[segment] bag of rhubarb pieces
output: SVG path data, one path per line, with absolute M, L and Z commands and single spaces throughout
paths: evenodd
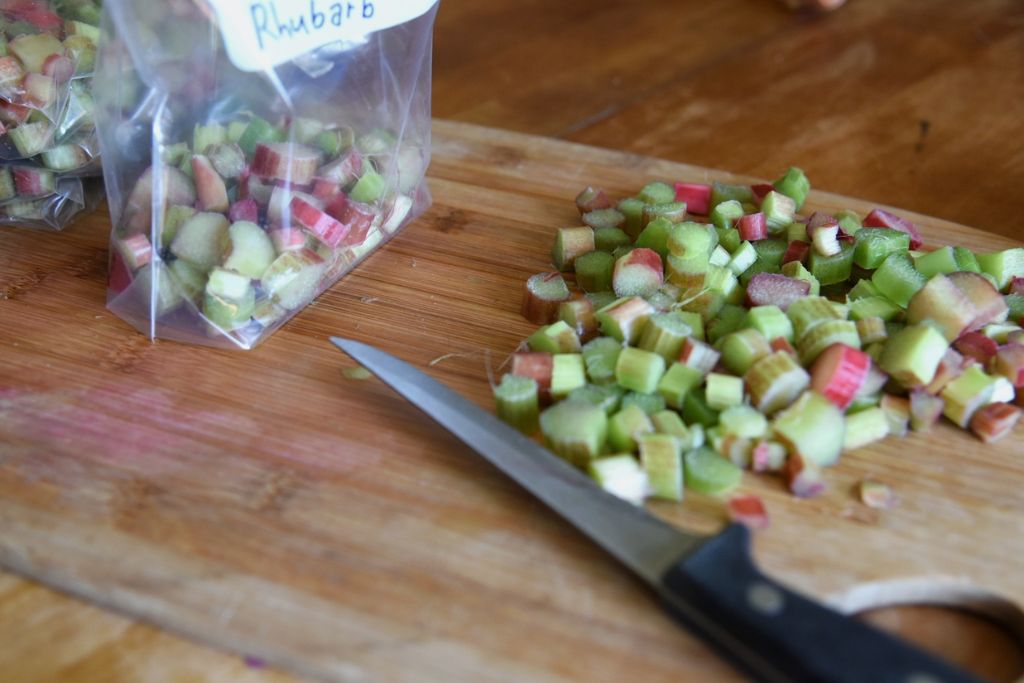
M 105 0 L 104 28 L 107 37 L 97 67 L 95 94 L 108 200 L 113 218 L 107 307 L 150 337 L 247 349 L 255 346 L 397 232 L 430 203 L 423 178 L 430 156 L 430 61 L 436 0 L 362 0 L 340 4 L 323 0 L 182 0 L 142 3 L 131 0 Z
M 61 229 L 81 212 L 94 206 L 103 193 L 97 178 L 101 173 L 93 116 L 92 77 L 100 31 L 101 8 L 97 0 L 0 0 L 0 86 L 0 224 Z

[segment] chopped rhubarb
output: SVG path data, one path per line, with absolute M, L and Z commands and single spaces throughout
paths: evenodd
M 751 306 L 775 305 L 785 311 L 795 301 L 807 296 L 810 291 L 810 282 L 790 278 L 783 275 L 768 273 L 758 273 L 751 278 L 747 286 L 746 293 L 747 304 Z
M 616 260 L 613 275 L 613 289 L 618 297 L 639 296 L 646 297 L 655 292 L 663 283 L 663 269 L 661 257 L 654 250 L 643 248 L 636 248 Z
M 969 323 L 967 330 L 977 330 L 989 324 L 1005 321 L 1009 312 L 1005 300 L 992 283 L 980 274 L 968 272 L 954 272 L 947 276 L 967 297 L 978 312 L 977 316 Z
M 255 200 L 250 197 L 249 198 L 241 199 L 233 203 L 228 212 L 228 217 L 232 222 L 243 221 L 258 222 L 259 208 Z
M 1002 403 L 992 403 L 978 410 L 971 419 L 970 426 L 971 430 L 985 443 L 991 443 L 1000 439 L 1009 434 L 1020 419 L 1022 413 L 1019 408 Z
M 685 202 L 689 213 L 697 214 L 705 216 L 709 213 L 712 190 L 711 185 L 695 183 L 675 183 L 675 202 Z
M 577 195 L 575 202 L 578 210 L 581 215 L 597 210 L 611 208 L 613 205 L 603 189 L 592 187 L 587 187 Z
M 953 344 L 954 348 L 965 357 L 973 359 L 979 363 L 984 367 L 987 367 L 989 363 L 995 356 L 998 350 L 998 344 L 992 339 L 979 332 L 967 332 L 959 337 Z
M 349 230 L 349 226 L 341 222 L 317 206 L 299 196 L 293 196 L 289 206 L 293 223 L 306 228 L 326 244 L 331 247 L 337 247 L 346 236 Z
M 273 143 L 261 142 L 256 144 L 255 151 L 251 167 L 254 174 L 261 177 L 284 181 L 296 185 L 306 185 L 316 177 L 320 159 L 319 151 L 311 147 L 286 143 Z
M 553 370 L 553 355 L 549 353 L 537 352 L 517 352 L 512 355 L 510 374 L 534 379 L 537 383 L 542 392 L 550 389 Z
M 958 351 L 953 348 L 948 348 L 940 362 L 933 379 L 926 387 L 928 393 L 935 395 L 940 393 L 950 382 L 958 377 L 964 371 L 967 361 Z
M 135 272 L 152 261 L 152 247 L 146 235 L 141 233 L 118 240 L 115 244 L 117 250 L 123 262 L 131 272 Z
M 736 224 L 742 240 L 752 241 L 764 239 L 768 237 L 768 229 L 764 213 L 758 213 L 743 215 Z
M 745 495 L 737 495 L 730 498 L 727 504 L 730 520 L 742 524 L 753 530 L 763 530 L 769 526 L 769 520 L 765 506 L 761 498 L 755 495 L 749 494 Z
M 910 422 L 912 429 L 916 432 L 928 432 L 942 415 L 944 408 L 944 400 L 929 393 L 923 389 L 919 388 L 912 391 L 910 395 Z
M 303 230 L 292 228 L 280 228 L 269 232 L 269 236 L 277 253 L 288 251 L 300 250 L 307 247 L 307 235 Z
M 721 356 L 720 352 L 704 342 L 689 336 L 684 342 L 678 358 L 679 362 L 696 369 L 704 375 L 710 373 L 717 365 Z
M 555 318 L 560 304 L 570 299 L 571 294 L 561 274 L 556 272 L 542 273 L 531 276 L 525 283 L 521 310 L 523 317 L 535 324 L 546 324 L 552 322 Z
M 802 263 L 806 260 L 811 248 L 811 244 L 803 241 L 796 240 L 789 242 L 781 263 L 786 264 L 792 262 Z
M 863 386 L 868 376 L 872 362 L 869 356 L 861 351 L 842 344 L 834 344 L 819 355 L 811 370 L 811 387 L 844 411 L 850 404 Z
M 1013 343 L 999 347 L 991 363 L 991 369 L 993 373 L 1007 378 L 1017 390 L 1024 387 L 1024 344 Z
M 933 276 L 910 300 L 907 309 L 907 323 L 916 324 L 929 320 L 940 328 L 948 342 L 957 339 L 978 317 L 979 312 L 969 297 L 950 278 L 943 274 Z
M 882 209 L 875 209 L 867 215 L 862 224 L 864 228 L 887 228 L 900 231 L 910 235 L 910 249 L 918 249 L 923 243 L 923 239 L 919 231 L 913 223 Z
M 229 211 L 229 202 L 226 187 L 224 181 L 214 168 L 209 159 L 201 155 L 194 155 L 191 160 L 191 164 L 195 181 L 196 190 L 198 197 L 199 209 L 203 211 L 225 212 Z

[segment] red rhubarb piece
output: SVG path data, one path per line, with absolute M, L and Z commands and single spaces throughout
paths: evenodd
M 740 234 L 741 240 L 754 241 L 767 238 L 768 234 L 766 219 L 763 213 L 759 212 L 757 213 L 744 215 L 737 221 L 737 228 Z
M 967 325 L 967 330 L 977 330 L 990 323 L 1006 321 L 1008 314 L 1008 307 L 1003 297 L 988 279 L 979 274 L 971 272 L 953 272 L 947 276 L 967 297 L 978 312 L 977 316 Z
M 264 178 L 278 180 L 295 185 L 308 185 L 317 174 L 321 154 L 316 149 L 303 145 L 295 145 L 288 143 L 272 143 L 262 142 L 257 144 L 251 168 L 253 173 Z M 322 170 L 320 175 L 324 175 Z
M 591 186 L 586 188 L 576 196 L 575 203 L 581 216 L 592 211 L 609 208 L 613 206 L 611 201 L 603 189 L 597 188 Z
M 47 170 L 24 166 L 12 167 L 12 174 L 16 190 L 19 195 L 31 197 L 44 196 L 54 192 L 54 181 L 52 173 Z
M 202 155 L 194 155 L 191 160 L 199 208 L 204 211 L 215 212 L 225 212 L 229 210 L 229 202 L 224 181 L 216 171 L 208 158 Z
M 613 277 L 613 290 L 618 297 L 636 296 L 647 297 L 663 285 L 664 273 L 661 257 L 656 251 L 646 248 L 635 248 L 615 262 Z
M 720 352 L 710 345 L 692 337 L 687 337 L 684 342 L 678 359 L 680 363 L 696 369 L 705 375 L 711 372 L 717 365 L 721 356 Z
M 998 344 L 992 339 L 979 332 L 967 332 L 960 336 L 953 344 L 954 348 L 964 356 L 975 360 L 984 367 L 988 367 L 989 362 L 996 354 L 998 350 Z
M 363 167 L 363 158 L 356 148 L 351 148 L 334 161 L 322 167 L 315 173 L 315 177 L 334 181 L 340 186 L 346 186 L 361 176 Z
M 984 443 L 991 443 L 1002 438 L 1011 432 L 1021 417 L 1021 409 L 1010 405 L 1001 403 L 993 403 L 979 409 L 972 418 L 970 424 L 971 429 Z
M 771 339 L 769 343 L 771 349 L 774 352 L 782 351 L 796 357 L 797 355 L 796 351 L 788 340 L 782 336 Z
M 331 199 L 341 193 L 340 185 L 334 180 L 328 178 L 318 177 L 314 179 L 311 194 L 318 198 L 326 201 Z
M 341 194 L 329 203 L 325 210 L 343 224 L 348 230 L 341 243 L 347 247 L 358 246 L 364 242 L 376 216 L 374 208 L 369 205 L 352 201 Z
M 924 243 L 921 234 L 914 224 L 909 221 L 884 210 L 876 208 L 867 215 L 863 222 L 863 228 L 888 228 L 900 231 L 910 235 L 910 249 L 917 249 Z
M 769 526 L 769 519 L 763 502 L 760 497 L 751 494 L 737 495 L 730 498 L 727 504 L 730 520 L 742 524 L 753 530 L 763 530 Z
M 833 344 L 824 350 L 815 361 L 811 371 L 811 388 L 817 391 L 842 410 L 847 408 L 861 389 L 868 376 L 872 362 L 870 356 L 858 350 L 843 344 Z
M 789 243 L 782 259 L 782 264 L 793 262 L 804 262 L 808 255 L 811 247 L 810 243 L 798 240 L 794 240 Z
M 346 236 L 350 227 L 300 196 L 296 196 L 291 199 L 289 207 L 291 212 L 292 221 L 297 224 L 306 228 L 326 244 L 333 248 L 337 247 Z
M 677 202 L 685 202 L 687 207 L 687 212 L 692 214 L 707 215 L 710 209 L 710 203 L 712 191 L 712 186 L 708 184 L 690 183 L 675 183 L 676 199 Z
M 1018 389 L 1024 387 L 1024 345 L 1014 343 L 999 347 L 991 364 L 991 369 L 993 373 L 1006 377 Z
M 749 307 L 764 305 L 775 305 L 785 311 L 794 301 L 806 297 L 810 291 L 810 282 L 787 277 L 781 274 L 767 273 L 758 273 L 751 278 L 748 284 L 746 292 L 746 299 Z
M 307 240 L 305 232 L 299 229 L 289 228 L 280 228 L 269 232 L 268 234 L 277 253 L 300 250 L 305 248 Z
M 16 125 L 25 122 L 31 114 L 32 108 L 25 106 L 0 100 L 0 121 L 12 125 Z
M 258 205 L 254 198 L 249 197 L 239 200 L 232 204 L 229 210 L 228 214 L 230 222 L 244 221 L 257 222 L 259 212 Z
M 553 367 L 553 357 L 551 353 L 537 352 L 519 352 L 512 354 L 510 374 L 526 377 L 534 379 L 541 390 L 546 391 L 550 389 Z
M 50 77 L 57 83 L 61 84 L 67 82 L 74 75 L 75 69 L 75 65 L 69 57 L 59 54 L 52 54 L 43 62 L 42 73 Z
M 758 183 L 750 186 L 753 193 L 758 202 L 762 201 L 767 194 L 775 189 L 772 184 L 762 183 Z

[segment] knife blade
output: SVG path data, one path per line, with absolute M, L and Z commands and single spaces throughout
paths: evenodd
M 980 683 L 979 679 L 895 637 L 832 610 L 761 574 L 751 559 L 747 528 L 732 523 L 714 537 L 687 533 L 600 489 L 585 474 L 447 387 L 407 363 L 369 345 L 354 340 L 332 337 L 331 342 L 598 544 L 651 587 L 669 611 L 755 679 L 769 683 Z

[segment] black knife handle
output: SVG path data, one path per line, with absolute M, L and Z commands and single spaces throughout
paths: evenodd
M 763 575 L 751 561 L 748 530 L 736 523 L 710 539 L 670 568 L 662 580 L 661 595 L 670 611 L 693 628 L 759 681 L 769 682 L 848 683 L 980 683 L 979 679 L 897 638 L 823 606 L 784 587 Z

